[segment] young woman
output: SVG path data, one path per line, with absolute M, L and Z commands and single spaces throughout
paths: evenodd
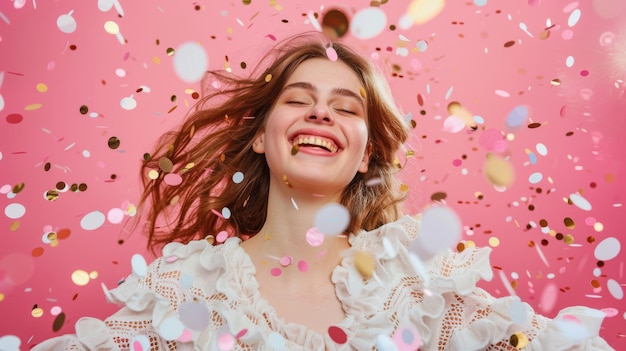
M 529 306 L 512 297 L 497 300 L 475 286 L 478 279 L 491 277 L 487 249 L 440 253 L 426 261 L 422 275 L 410 258 L 409 244 L 419 235 L 419 217 L 403 216 L 400 209 L 401 196 L 394 178 L 394 156 L 408 136 L 408 129 L 394 103 L 384 78 L 367 60 L 342 44 L 330 42 L 319 35 L 300 35 L 283 42 L 263 60 L 251 78 L 239 78 L 222 71 L 210 72 L 205 82 L 210 91 L 178 130 L 165 135 L 142 168 L 146 187 L 142 198 L 151 248 L 163 247 L 163 254 L 143 272 L 136 272 L 108 294 L 109 299 L 126 307 L 104 321 L 84 317 L 76 324 L 76 334 L 51 339 L 34 348 L 61 350 L 279 350 L 611 350 L 598 334 L 603 312 L 580 307 L 563 310 L 553 321 L 535 314 Z M 181 185 L 168 185 L 166 179 L 171 173 L 183 177 Z M 148 171 L 158 171 L 158 176 L 147 177 Z

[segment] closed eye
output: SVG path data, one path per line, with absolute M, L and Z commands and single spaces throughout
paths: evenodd
M 286 102 L 288 104 L 303 105 L 307 104 L 305 102 L 301 101 L 294 100 L 290 100 Z
M 343 109 L 339 108 L 341 109 L 336 109 L 337 111 L 353 115 L 357 115 L 355 114 L 357 113 L 351 110 Z

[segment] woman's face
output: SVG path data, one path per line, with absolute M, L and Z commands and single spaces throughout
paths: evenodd
M 255 140 L 253 148 L 257 153 L 265 153 L 273 182 L 288 183 L 291 187 L 311 190 L 314 194 L 339 196 L 357 172 L 367 172 L 371 150 L 368 146 L 367 114 L 366 103 L 361 82 L 353 70 L 342 61 L 333 61 L 323 58 L 315 58 L 302 62 L 287 81 L 270 112 L 264 130 Z

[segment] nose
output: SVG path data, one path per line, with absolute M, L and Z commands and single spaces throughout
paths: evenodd
M 309 122 L 324 124 L 334 124 L 334 119 L 330 112 L 329 108 L 321 103 L 317 103 L 312 106 L 311 110 L 307 112 L 305 119 Z

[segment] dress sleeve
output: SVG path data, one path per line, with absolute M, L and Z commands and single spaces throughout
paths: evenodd
M 440 293 L 445 302 L 443 312 L 439 319 L 436 342 L 440 350 L 459 350 L 556 351 L 563 350 L 580 351 L 587 350 L 592 351 L 613 350 L 599 335 L 600 326 L 605 315 L 601 311 L 581 306 L 569 307 L 561 310 L 554 319 L 550 319 L 535 312 L 532 307 L 515 296 L 496 298 L 474 284 L 482 277 L 490 277 L 488 260 L 489 248 L 465 250 L 460 253 L 449 253 L 436 258 L 431 271 L 433 275 L 430 288 Z

